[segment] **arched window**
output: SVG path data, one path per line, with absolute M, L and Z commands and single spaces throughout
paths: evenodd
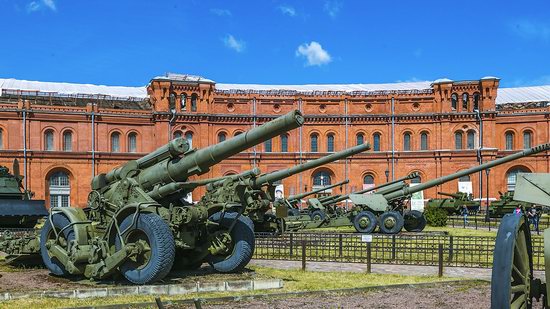
M 428 150 L 428 133 L 426 132 L 422 132 L 420 135 L 420 139 L 421 139 L 420 143 L 421 147 L 420 146 L 421 150 Z
M 334 134 L 329 134 L 327 137 L 327 152 L 334 152 Z
M 318 134 L 314 133 L 310 135 L 310 148 L 311 152 L 318 152 Z
M 469 97 L 468 93 L 464 93 L 462 96 L 462 110 L 464 111 L 468 111 Z
M 113 132 L 111 135 L 111 152 L 120 152 L 120 133 L 117 132 Z
M 327 171 L 317 171 L 313 176 L 313 185 L 316 186 L 326 186 L 331 184 L 331 177 L 329 172 Z
M 193 147 L 193 133 L 189 131 L 185 134 L 185 138 L 187 141 L 190 149 L 191 148 Z
M 4 149 L 3 144 L 3 131 L 0 127 L 0 150 Z
M 175 131 L 173 134 L 173 138 L 175 138 L 173 139 L 180 138 L 183 136 L 182 132 L 178 130 L 179 131 Z
M 510 191 L 514 191 L 515 189 L 517 174 L 521 172 L 523 173 L 527 173 L 531 172 L 527 169 L 522 167 L 516 167 L 509 170 L 506 175 L 507 179 L 507 190 Z
M 508 150 L 513 150 L 514 148 L 514 133 L 510 131 L 509 131 L 505 133 L 505 149 Z
M 467 149 L 475 149 L 475 131 L 471 130 L 470 129 L 467 133 Z
M 54 134 L 52 130 L 46 130 L 44 134 L 44 150 L 49 151 L 55 150 L 54 149 Z
M 453 110 L 456 110 L 457 109 L 458 95 L 455 93 L 454 92 L 451 96 L 451 106 Z
M 218 135 L 218 143 L 220 143 L 224 141 L 225 141 L 227 136 L 225 132 L 220 132 Z
M 170 111 L 174 112 L 176 109 L 176 95 L 173 93 L 171 93 L 169 99 L 169 107 Z
M 72 132 L 70 131 L 65 131 L 63 134 L 63 151 L 72 151 Z
M 187 99 L 187 95 L 184 93 L 182 93 L 180 97 L 180 105 L 181 111 L 186 111 L 187 109 L 187 104 L 186 106 L 187 102 L 186 103 Z
M 409 151 L 411 150 L 411 146 L 410 141 L 411 137 L 410 133 L 405 133 L 403 136 L 403 150 L 405 151 Z
M 267 152 L 272 152 L 272 139 L 271 139 L 264 141 L 264 151 Z
M 50 207 L 70 207 L 70 186 L 68 174 L 64 172 L 60 171 L 52 174 L 49 179 L 49 187 L 50 203 Z
M 356 145 L 360 145 L 364 144 L 364 134 L 362 133 L 358 133 L 356 136 Z
M 137 133 L 133 132 L 128 135 L 128 152 L 133 153 L 137 152 Z
M 280 136 L 281 146 L 281 152 L 288 152 L 288 136 L 287 134 L 283 134 Z
M 532 135 L 531 131 L 525 131 L 523 134 L 523 148 L 526 149 L 531 148 L 532 142 Z
M 373 151 L 380 151 L 381 148 L 380 143 L 380 137 L 381 137 L 380 133 L 374 133 L 373 136 Z
M 468 175 L 464 175 L 466 176 L 463 176 L 459 178 L 459 182 L 470 182 L 470 176 Z
M 480 94 L 477 92 L 473 94 L 473 109 L 475 110 L 479 110 L 479 108 Z
M 462 132 L 455 132 L 455 149 L 459 150 L 463 149 L 463 136 Z
M 366 174 L 364 177 L 363 182 L 363 184 L 373 185 L 374 183 L 374 176 L 370 174 Z
M 421 176 L 418 176 L 416 177 L 412 179 L 411 178 L 411 183 L 412 183 L 416 184 L 421 183 Z
M 197 110 L 197 102 L 198 98 L 197 94 L 192 94 L 191 99 L 191 110 L 192 112 L 196 112 Z

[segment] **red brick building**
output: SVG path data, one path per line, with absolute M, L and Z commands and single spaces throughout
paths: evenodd
M 85 206 L 91 177 L 95 174 L 105 172 L 126 161 L 137 158 L 159 147 L 175 136 L 186 136 L 198 148 L 206 147 L 268 121 L 293 109 L 300 109 L 307 119 L 304 126 L 224 161 L 201 177 L 206 178 L 240 172 L 255 166 L 266 172 L 284 168 L 365 142 L 371 142 L 371 151 L 283 180 L 285 194 L 296 194 L 317 185 L 349 178 L 350 182 L 342 191 L 349 192 L 362 188 L 364 184 L 379 184 L 415 171 L 420 173 L 420 181 L 426 181 L 479 164 L 479 159 L 485 162 L 524 148 L 549 141 L 550 127 L 550 86 L 510 88 L 499 88 L 499 78 L 490 77 L 468 81 L 437 80 L 433 82 L 378 84 L 277 86 L 217 84 L 213 81 L 194 76 L 171 74 L 153 78 L 146 87 L 114 87 L 58 83 L 32 82 L 0 78 L 0 164 L 10 166 L 13 159 L 18 158 L 26 178 L 27 187 L 52 205 Z M 514 173 L 518 171 L 550 172 L 550 161 L 547 152 L 492 169 L 489 174 L 489 196 L 493 198 L 514 185 Z M 487 197 L 485 173 L 480 194 L 479 172 L 470 177 L 475 197 Z M 434 197 L 438 191 L 457 192 L 457 180 L 424 192 L 425 198 Z M 202 192 L 200 188 L 192 194 L 196 201 Z

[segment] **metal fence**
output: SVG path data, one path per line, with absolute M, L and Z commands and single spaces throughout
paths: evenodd
M 463 216 L 447 216 L 447 227 L 466 227 L 478 229 L 484 229 L 497 230 L 501 220 L 501 218 L 488 218 L 487 222 L 485 216 L 481 215 L 472 215 L 467 217 L 468 224 L 465 224 Z M 543 231 L 545 229 L 550 227 L 550 216 L 543 216 L 539 218 L 539 231 Z
M 256 234 L 256 241 L 254 258 L 261 259 L 293 260 L 300 261 L 305 252 L 306 261 L 316 261 L 354 263 L 398 264 L 417 265 L 439 265 L 440 255 L 445 266 L 472 267 L 490 268 L 492 265 L 495 237 L 433 235 L 426 234 L 382 235 L 372 235 L 372 240 L 364 239 L 362 234 L 348 233 L 291 233 L 277 236 L 267 234 Z M 533 261 L 534 269 L 544 270 L 544 251 L 542 237 L 534 235 L 532 239 L 533 243 Z M 443 248 L 441 255 L 439 251 L 440 244 Z

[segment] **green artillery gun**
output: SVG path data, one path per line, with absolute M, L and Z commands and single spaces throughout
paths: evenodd
M 261 232 L 275 232 L 280 229 L 280 225 L 277 221 L 275 216 L 268 213 L 272 205 L 275 201 L 275 183 L 283 179 L 307 170 L 315 168 L 331 162 L 346 158 L 353 155 L 370 149 L 370 145 L 366 143 L 338 152 L 286 169 L 260 175 L 251 174 L 246 177 L 242 177 L 215 182 L 208 185 L 206 194 L 202 197 L 196 206 L 203 206 L 211 212 L 221 211 L 222 207 L 232 207 L 235 205 L 242 208 L 242 215 L 249 217 L 254 223 L 255 230 Z
M 381 233 L 392 234 L 398 233 L 403 227 L 408 231 L 413 232 L 422 231 L 426 224 L 426 220 L 421 212 L 416 210 L 406 211 L 405 203 L 414 193 L 443 184 L 450 181 L 485 169 L 494 167 L 524 157 L 547 150 L 550 146 L 550 144 L 543 144 L 520 152 L 464 170 L 413 186 L 406 186 L 393 191 L 378 192 L 373 194 L 351 194 L 350 198 L 356 207 L 363 209 L 353 220 L 359 220 L 359 232 L 369 233 L 373 231 L 378 224 Z
M 362 209 L 354 206 L 349 211 L 345 211 L 343 208 L 338 206 L 339 203 L 350 198 L 352 194 L 343 195 L 342 194 L 317 198 L 311 198 L 307 201 L 309 214 L 303 214 L 298 217 L 284 217 L 285 231 L 296 231 L 304 229 L 312 229 L 330 227 L 353 226 L 360 232 L 360 227 L 364 222 L 359 220 L 355 221 L 356 216 L 361 213 Z M 361 190 L 354 193 L 353 194 L 360 195 L 375 191 L 380 194 L 386 192 L 394 191 L 407 185 L 405 181 L 418 177 L 418 173 L 414 172 L 406 176 L 378 186 Z
M 309 207 L 305 211 L 301 211 L 297 204 L 304 198 L 311 195 L 319 193 L 324 192 L 333 188 L 340 187 L 340 190 L 342 190 L 342 186 L 350 182 L 349 180 L 345 180 L 334 184 L 325 186 L 311 191 L 289 196 L 288 198 L 284 198 L 276 200 L 274 206 L 276 208 L 281 204 L 287 205 L 288 209 L 288 216 L 299 216 L 303 214 L 310 216 L 312 211 Z
M 527 216 L 525 211 L 520 214 L 513 213 L 504 215 L 500 223 L 496 238 L 494 251 L 491 284 L 491 309 L 532 308 L 534 298 L 542 302 L 543 308 L 550 308 L 550 229 L 546 229 L 543 234 L 544 240 L 544 253 L 545 283 L 538 278 L 533 277 L 533 245 Z M 514 201 L 546 206 L 550 206 L 550 174 L 524 173 L 518 173 L 513 197 Z
M 447 198 L 437 198 L 429 199 L 426 205 L 428 207 L 434 207 L 444 209 L 448 215 L 459 215 L 463 214 L 463 207 L 466 206 L 469 214 L 473 215 L 479 211 L 480 207 L 480 201 L 474 201 L 472 194 L 470 194 L 463 192 L 452 193 L 438 192 L 439 195 L 447 196 Z
M 16 158 L 13 163 L 13 174 L 9 171 L 8 167 L 0 166 L 0 228 L 32 228 L 37 224 L 38 220 L 48 215 L 44 200 L 32 200 L 33 192 L 23 189 L 23 176 L 20 175 L 19 168 L 19 164 Z
M 202 182 L 188 182 L 189 177 L 206 173 L 210 167 L 231 156 L 302 125 L 305 120 L 298 110 L 285 115 L 223 142 L 201 149 L 192 149 L 184 138 L 177 138 L 153 152 L 137 160 L 130 161 L 106 174 L 100 174 L 92 179 L 92 190 L 89 194 L 87 208 L 53 208 L 40 234 L 40 253 L 44 263 L 53 274 L 61 276 L 82 275 L 88 278 L 103 279 L 119 271 L 129 281 L 136 284 L 152 283 L 165 277 L 174 265 L 196 266 L 206 261 L 219 272 L 232 272 L 244 268 L 252 257 L 254 246 L 253 222 L 247 217 L 241 215 L 245 208 L 235 204 L 231 205 L 223 204 L 208 208 L 201 205 L 191 205 L 181 198 L 200 184 L 220 182 L 221 177 Z
M 493 201 L 490 203 L 489 210 L 489 216 L 493 218 L 501 218 L 506 214 L 511 213 L 519 206 L 524 211 L 534 206 L 531 203 L 520 201 L 514 199 L 514 191 L 507 191 L 503 193 L 499 191 L 499 196 L 500 196 L 499 200 Z

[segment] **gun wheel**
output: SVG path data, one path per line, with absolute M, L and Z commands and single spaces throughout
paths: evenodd
M 316 221 L 321 221 L 325 220 L 326 216 L 326 214 L 321 210 L 316 210 L 312 212 L 311 212 L 310 216 L 311 220 Z
M 523 215 L 508 214 L 504 216 L 500 224 L 497 234 L 494 251 L 491 284 L 491 308 L 507 309 L 510 308 L 532 308 L 532 295 L 531 291 L 532 287 L 533 274 L 532 251 L 529 227 Z
M 155 214 L 149 213 L 138 214 L 134 225 L 134 215 L 126 217 L 122 222 L 119 230 L 124 232 L 122 236 L 125 245 L 133 245 L 132 254 L 120 267 L 120 270 L 126 279 L 135 284 L 148 284 L 163 279 L 171 269 L 174 262 L 175 252 L 175 242 L 170 229 L 161 217 Z M 124 250 L 121 240 L 118 236 L 115 241 L 116 250 Z
M 424 216 L 420 211 L 416 210 L 413 210 L 406 213 L 405 212 L 404 219 L 404 227 L 406 231 L 413 232 L 419 232 L 423 231 L 427 223 L 426 219 Z
M 219 230 L 214 232 L 214 236 L 211 241 L 212 243 L 209 249 L 211 253 L 207 258 L 208 263 L 218 272 L 227 273 L 240 271 L 248 264 L 252 257 L 254 250 L 254 230 L 252 221 L 248 217 L 240 216 L 236 213 L 225 213 L 222 219 L 222 213 L 219 212 L 212 215 L 208 220 L 219 223 Z M 231 231 L 229 229 L 235 220 L 237 220 Z
M 377 225 L 377 221 L 376 217 L 372 212 L 368 211 L 360 211 L 353 219 L 353 224 L 357 232 L 364 233 L 372 233 L 375 229 Z
M 68 273 L 62 261 L 51 255 L 49 250 L 53 245 L 57 245 L 66 251 L 68 251 L 68 243 L 76 238 L 72 226 L 63 230 L 63 229 L 70 224 L 69 218 L 63 215 L 58 213 L 51 216 L 52 220 L 47 220 L 41 232 L 40 239 L 40 252 L 43 262 L 52 274 L 59 276 L 68 275 Z M 56 234 L 60 236 L 56 240 Z M 60 234 L 59 234 L 62 230 L 64 231 Z
M 385 234 L 395 234 L 399 233 L 402 229 L 404 225 L 404 218 L 399 212 L 395 211 L 388 211 L 383 213 L 379 216 L 379 220 L 378 224 L 381 232 Z

